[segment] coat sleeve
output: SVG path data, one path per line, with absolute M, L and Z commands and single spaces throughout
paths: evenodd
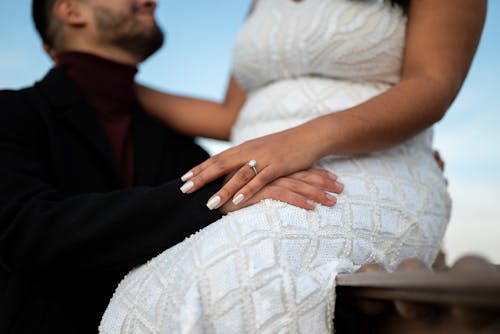
M 221 217 L 218 213 L 208 210 L 205 205 L 208 198 L 220 185 L 219 181 L 192 195 L 185 195 L 180 192 L 181 180 L 176 180 L 154 187 L 133 187 L 106 193 L 89 193 L 66 197 L 51 185 L 47 157 L 48 152 L 44 152 L 35 139 L 40 135 L 40 127 L 32 126 L 34 120 L 22 116 L 22 110 L 3 94 L 0 98 L 2 105 L 0 112 L 0 264 L 9 271 L 21 273 L 42 272 L 48 275 L 66 275 L 128 269 L 145 261 L 181 241 L 193 233 Z M 17 113 L 15 117 L 9 116 L 6 112 Z

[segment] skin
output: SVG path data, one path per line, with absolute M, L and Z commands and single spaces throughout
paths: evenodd
M 99 28 L 94 15 L 95 11 L 99 8 L 104 8 L 118 14 L 127 15 L 131 15 L 131 24 L 145 31 L 151 30 L 156 28 L 156 21 L 154 16 L 154 12 L 156 7 L 156 2 L 148 0 L 88 0 L 84 1 L 78 0 L 58 0 L 54 7 L 54 16 L 63 23 L 63 31 L 65 38 L 64 49 L 55 51 L 71 50 L 92 53 L 111 60 L 129 65 L 136 66 L 144 59 L 110 42 Z
M 56 50 L 43 46 L 57 63 L 57 54 L 62 51 L 78 51 L 94 54 L 121 63 L 136 66 L 150 54 L 139 54 L 125 47 L 117 41 L 122 37 L 130 37 L 126 34 L 138 34 L 142 36 L 148 36 L 157 28 L 154 13 L 157 5 L 155 1 L 147 0 L 58 0 L 54 6 L 52 19 L 57 19 L 62 23 L 61 27 L 64 41 L 63 46 Z M 218 204 L 219 210 L 224 213 L 252 204 L 265 198 L 271 198 L 307 209 L 313 209 L 317 203 L 329 206 L 336 204 L 336 199 L 329 193 L 339 193 L 342 189 L 336 181 L 336 175 L 323 170 L 306 168 L 273 179 L 254 193 L 254 198 L 239 206 L 229 203 L 223 206 Z M 95 17 L 98 12 L 111 14 L 114 18 L 121 18 L 120 24 L 112 28 L 104 28 Z M 239 109 L 242 103 L 241 89 L 237 88 L 228 91 L 231 108 Z M 183 101 L 167 97 L 168 101 L 162 101 L 162 105 L 168 110 L 176 110 L 177 105 Z M 200 105 L 207 110 L 205 116 L 210 115 L 212 108 L 215 104 L 204 102 Z M 190 109 L 200 106 L 196 101 L 191 101 Z M 234 95 L 239 102 L 233 105 Z M 148 108 L 149 104 L 145 103 L 143 107 Z M 204 123 L 204 119 L 195 121 Z
M 215 196 L 219 196 L 221 205 L 241 194 L 246 198 L 240 204 L 250 199 L 264 186 L 281 176 L 311 167 L 314 162 L 328 155 L 357 155 L 388 148 L 403 142 L 442 119 L 446 111 L 457 95 L 468 71 L 479 42 L 486 15 L 486 0 L 415 0 L 410 2 L 402 78 L 400 82 L 387 91 L 355 107 L 323 116 L 291 129 L 251 140 L 220 153 L 191 169 L 189 181 L 194 184 L 189 193 L 194 192 L 212 180 L 232 172 L 233 176 Z M 218 138 L 227 138 L 229 131 L 226 126 L 235 120 L 238 110 L 232 109 L 244 103 L 244 94 L 235 82 L 231 80 L 225 102 L 220 105 L 212 105 L 212 110 L 206 113 L 209 123 L 219 123 L 220 129 L 215 125 L 211 132 L 201 129 L 202 110 L 196 111 L 190 106 L 205 102 L 170 96 L 160 97 L 157 93 L 138 88 L 142 95 L 156 98 L 157 105 L 150 108 L 160 119 L 192 135 L 197 131 Z M 159 107 L 161 100 L 174 102 L 179 109 L 175 111 Z M 257 160 L 259 172 L 257 177 L 246 164 L 253 159 Z M 175 116 L 182 113 L 187 115 Z

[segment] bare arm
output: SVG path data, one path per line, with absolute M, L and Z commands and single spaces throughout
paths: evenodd
M 195 137 L 199 136 L 216 139 L 228 140 L 231 129 L 246 98 L 245 94 L 233 76 L 231 76 L 226 93 L 225 101 L 221 103 L 206 100 L 174 95 L 163 92 L 141 85 L 137 85 L 137 91 L 140 102 L 150 114 L 172 128 L 173 128 L 184 134 Z M 255 7 L 257 1 L 253 1 L 249 14 L 250 15 Z
M 185 134 L 193 137 L 198 136 L 226 140 L 229 138 L 230 130 L 245 100 L 245 94 L 233 77 L 231 77 L 226 94 L 225 102 L 221 103 L 175 95 L 161 92 L 138 84 L 137 89 L 139 99 L 144 108 L 152 115 L 167 125 Z
M 347 155 L 365 153 L 393 146 L 413 136 L 441 119 L 456 96 L 466 76 L 480 39 L 486 11 L 486 0 L 452 0 L 442 1 L 418 0 L 410 2 L 407 36 L 402 80 L 390 90 L 366 102 L 348 110 L 318 118 L 303 127 L 304 137 L 308 131 L 321 134 L 313 144 L 317 147 L 322 147 L 318 157 L 331 153 Z
M 194 182 L 190 192 L 195 191 L 211 180 L 238 169 L 233 178 L 217 193 L 223 203 L 232 197 L 242 193 L 247 200 L 264 185 L 281 176 L 310 167 L 315 161 L 329 154 L 354 155 L 387 148 L 400 143 L 440 120 L 457 94 L 466 76 L 479 41 L 486 13 L 486 0 L 413 0 L 410 6 L 402 81 L 386 92 L 350 109 L 320 117 L 295 128 L 249 141 L 215 156 L 191 170 L 192 176 L 189 181 Z M 251 158 L 259 162 L 259 172 L 257 176 L 245 165 Z

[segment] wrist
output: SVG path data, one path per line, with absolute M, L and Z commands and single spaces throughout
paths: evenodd
M 297 134 L 297 138 L 301 138 L 301 145 L 305 145 L 310 151 L 313 160 L 317 161 L 328 155 L 332 154 L 331 146 L 332 138 L 332 129 L 324 125 L 328 123 L 326 118 L 325 120 L 323 116 L 303 124 L 301 127 L 302 132 Z

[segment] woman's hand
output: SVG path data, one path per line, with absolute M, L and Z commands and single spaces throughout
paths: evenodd
M 336 181 L 337 179 L 336 175 L 324 170 L 316 169 L 310 169 L 303 171 L 297 172 L 285 177 L 281 177 L 265 186 L 260 190 L 250 199 L 241 205 L 236 205 L 231 201 L 229 201 L 219 208 L 219 211 L 225 214 L 256 203 L 264 199 L 274 199 L 309 210 L 314 209 L 318 203 L 327 206 L 333 206 L 337 202 L 336 197 L 331 194 L 343 192 L 343 185 Z
M 216 155 L 192 169 L 181 178 L 186 182 L 181 189 L 185 193 L 191 193 L 199 189 L 208 183 L 222 176 L 234 173 L 226 183 L 209 201 L 208 206 L 212 209 L 218 208 L 231 199 L 236 206 L 248 200 L 266 185 L 282 176 L 290 175 L 295 172 L 310 168 L 320 157 L 312 148 L 318 147 L 312 140 L 308 142 L 308 138 L 314 138 L 297 127 L 281 132 L 251 140 Z M 256 161 L 256 172 L 247 164 L 252 160 Z

